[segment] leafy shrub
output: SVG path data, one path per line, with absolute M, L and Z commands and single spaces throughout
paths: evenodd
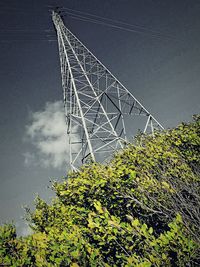
M 200 266 L 200 234 L 199 230 L 200 218 L 200 116 L 195 116 L 193 121 L 189 124 L 183 123 L 174 129 L 158 132 L 153 136 L 139 135 L 136 139 L 134 144 L 128 144 L 123 150 L 116 153 L 110 163 L 106 165 L 92 163 L 82 166 L 79 172 L 69 173 L 67 178 L 61 183 L 53 182 L 53 188 L 56 192 L 56 196 L 49 205 L 38 197 L 35 202 L 36 207 L 34 211 L 27 210 L 28 219 L 33 230 L 33 234 L 23 238 L 17 238 L 14 225 L 5 225 L 0 228 L 0 263 L 12 266 L 106 266 L 147 266 Z

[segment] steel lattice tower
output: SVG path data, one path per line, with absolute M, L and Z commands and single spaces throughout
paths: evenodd
M 130 115 L 133 117 L 139 117 L 143 124 L 141 129 L 144 133 L 148 132 L 153 133 L 155 129 L 163 129 L 159 122 L 144 107 L 117 79 L 81 42 L 78 38 L 73 35 L 65 26 L 62 19 L 58 13 L 53 12 L 52 17 L 57 33 L 60 58 L 63 91 L 65 111 L 67 126 L 67 132 L 69 136 L 70 154 L 70 163 L 73 170 L 75 170 L 89 158 L 95 161 L 102 161 L 109 156 L 115 151 L 123 147 L 127 137 L 126 129 L 125 116 Z M 131 120 L 129 119 L 129 125 Z

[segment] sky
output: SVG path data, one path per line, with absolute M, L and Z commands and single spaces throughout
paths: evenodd
M 50 9 L 59 6 L 118 21 L 118 24 L 107 20 L 110 24 L 121 25 L 117 28 L 77 19 L 68 14 L 65 18 L 65 24 L 111 71 L 155 117 L 165 128 L 174 127 L 181 122 L 191 120 L 192 115 L 199 113 L 200 100 L 200 1 L 196 0 L 96 0 L 68 0 L 62 1 L 40 0 L 0 0 L 0 147 L 0 224 L 14 220 L 19 235 L 26 235 L 30 231 L 23 218 L 25 213 L 22 207 L 27 205 L 33 208 L 33 200 L 37 194 L 49 202 L 54 195 L 50 188 L 52 180 L 61 180 L 66 177 L 69 166 L 67 139 L 62 100 L 62 91 L 58 49 L 56 41 L 56 34 L 52 23 Z M 120 22 L 131 23 L 131 27 Z

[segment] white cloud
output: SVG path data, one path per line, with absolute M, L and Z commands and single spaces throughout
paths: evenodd
M 69 163 L 69 148 L 68 137 L 66 132 L 67 128 L 66 126 L 64 114 L 63 105 L 61 101 L 54 102 L 50 102 L 46 103 L 45 108 L 42 110 L 32 113 L 31 118 L 31 122 L 26 128 L 26 133 L 30 141 L 36 149 L 36 154 L 28 152 L 24 153 L 25 159 L 25 164 L 28 165 L 35 162 L 35 160 L 39 161 L 42 166 L 47 167 L 62 168 L 60 167 L 66 166 L 67 162 Z

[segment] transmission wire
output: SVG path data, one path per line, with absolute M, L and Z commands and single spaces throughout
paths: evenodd
M 146 32 L 135 29 L 126 28 L 122 26 L 116 25 L 102 21 L 101 21 L 94 19 L 89 18 L 81 15 L 74 14 L 70 12 L 64 12 L 66 13 L 73 19 L 75 19 L 89 22 L 101 25 L 107 26 L 118 29 L 123 30 L 130 32 L 132 32 L 147 35 L 151 35 L 153 37 L 160 38 L 164 37 L 169 39 L 173 38 L 169 36 L 163 36 L 159 34 L 155 34 L 148 32 Z
M 63 7 L 63 8 L 60 9 L 63 10 L 61 9 L 68 10 L 70 11 L 62 11 L 60 12 L 69 13 L 71 11 L 75 13 L 75 12 L 80 13 L 84 15 L 88 15 L 97 18 L 109 21 L 123 25 L 129 26 L 130 27 L 137 28 L 143 30 L 141 33 L 146 33 L 143 31 L 146 31 L 153 34 L 153 32 L 156 36 L 156 34 L 164 36 L 170 38 L 175 38 L 172 36 L 163 34 L 162 32 L 156 31 L 148 28 L 144 26 L 141 26 L 136 24 L 132 24 L 118 20 L 114 19 L 107 18 L 102 16 L 100 16 L 93 14 L 77 10 Z M 130 30 L 129 28 L 121 27 L 120 29 L 126 30 Z M 73 14 L 78 16 L 82 16 L 78 14 Z M 106 26 L 109 26 L 114 25 L 112 24 L 108 25 Z M 84 18 L 91 19 L 87 17 L 86 17 Z M 130 29 L 133 30 L 134 33 L 134 29 Z M 117 26 L 116 24 L 115 26 Z M 119 25 L 118 27 L 120 27 Z

